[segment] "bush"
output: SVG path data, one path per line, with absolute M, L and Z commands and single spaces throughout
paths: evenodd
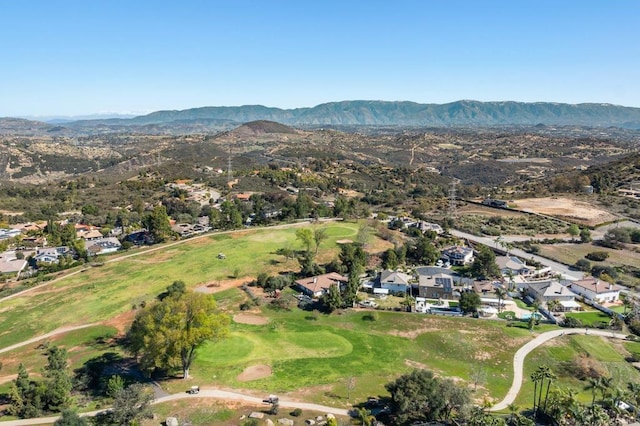
M 605 251 L 595 251 L 597 252 L 592 252 L 588 253 L 585 257 L 590 260 L 593 261 L 602 261 L 606 260 L 609 256 L 609 253 Z
M 371 312 L 364 314 L 362 318 L 365 321 L 369 321 L 374 322 L 378 320 L 379 318 L 379 316 L 377 312 Z
M 302 410 L 299 408 L 297 408 L 290 412 L 290 415 L 294 417 L 298 417 L 302 415 Z
M 591 270 L 591 264 L 588 260 L 584 259 L 579 259 L 575 264 L 574 266 L 577 270 L 585 272 L 587 272 Z
M 253 307 L 247 302 L 242 302 L 239 307 L 241 311 L 244 311 L 249 310 Z
M 583 327 L 583 326 L 582 322 L 578 319 L 574 317 L 565 317 L 565 319 L 559 324 L 563 327 L 572 328 L 579 328 Z

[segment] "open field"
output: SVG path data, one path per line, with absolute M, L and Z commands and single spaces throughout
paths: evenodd
M 469 383 L 472 367 L 480 365 L 488 378 L 473 396 L 480 403 L 485 396 L 498 401 L 505 395 L 512 382 L 512 357 L 518 348 L 552 326 L 541 325 L 532 333 L 522 326 L 507 327 L 504 321 L 459 318 L 381 311 L 372 319 L 368 311 L 352 310 L 326 315 L 300 310 L 276 311 L 265 305 L 250 312 L 239 313 L 239 305 L 248 297 L 240 289 L 224 285 L 231 274 L 239 276 L 231 281 L 253 277 L 257 270 L 273 271 L 298 269 L 297 263 L 274 254 L 275 250 L 287 244 L 297 247 L 295 228 L 256 230 L 214 235 L 97 267 L 48 285 L 35 292 L 0 303 L 0 348 L 65 325 L 95 322 L 108 324 L 71 332 L 49 340 L 70 349 L 72 368 L 78 368 L 89 358 L 108 351 L 119 352 L 111 337 L 124 329 L 135 313 L 131 306 L 150 301 L 174 280 L 181 279 L 192 289 L 209 283 L 221 283 L 214 293 L 219 306 L 227 312 L 237 315 L 228 339 L 201 347 L 191 371 L 192 378 L 186 382 L 180 379 L 165 380 L 162 385 L 170 392 L 181 392 L 193 384 L 237 389 L 258 396 L 275 393 L 287 398 L 343 407 L 376 395 L 386 395 L 384 385 L 403 373 L 415 368 L 427 368 L 441 375 Z M 20 361 L 24 361 L 32 373 L 37 374 L 46 360 L 37 343 L 1 355 L 5 366 L 2 373 L 10 380 Z M 354 223 L 326 223 L 332 239 L 321 246 L 321 256 L 330 258 L 337 253 L 336 239 L 354 238 L 359 225 Z M 346 379 L 353 376 L 356 386 L 347 400 Z M 609 357 L 607 350 L 588 350 L 597 359 Z M 227 259 L 216 259 L 218 252 L 226 253 Z M 212 413 L 201 413 L 214 416 L 226 412 L 222 409 Z
M 543 244 L 539 245 L 542 256 L 570 265 L 575 264 L 579 259 L 583 259 L 589 252 L 602 251 L 606 252 L 610 255 L 606 260 L 599 262 L 591 261 L 592 266 L 598 265 L 618 267 L 629 266 L 636 268 L 640 268 L 640 253 L 628 250 L 617 250 L 599 246 L 592 244 L 567 244 Z M 640 280 L 632 275 L 621 273 L 620 278 L 625 284 L 636 287 L 640 284 Z
M 543 198 L 537 198 L 521 199 L 515 200 L 516 208 L 524 211 L 552 216 L 569 221 L 578 223 L 590 226 L 594 226 L 617 219 L 617 216 L 602 209 L 595 207 L 593 203 L 560 197 L 545 197 Z
M 215 285 L 233 278 L 253 279 L 259 271 L 272 272 L 287 270 L 297 270 L 299 266 L 296 260 L 287 260 L 275 254 L 276 250 L 288 244 L 295 248 L 300 246 L 295 237 L 296 227 L 281 229 L 264 229 L 212 235 L 202 239 L 192 240 L 157 251 L 143 254 L 100 266 L 55 282 L 20 297 L 0 302 L 0 347 L 4 347 L 53 330 L 63 325 L 72 325 L 103 321 L 126 312 L 146 301 L 150 301 L 175 280 L 183 280 L 189 288 L 210 284 Z M 330 230 L 330 239 L 321 246 L 319 258 L 332 259 L 339 250 L 334 240 L 352 238 L 356 235 L 359 224 L 339 222 L 324 225 Z M 225 253 L 227 259 L 216 259 L 219 252 Z

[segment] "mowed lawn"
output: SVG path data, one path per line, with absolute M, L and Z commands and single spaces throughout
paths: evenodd
M 611 320 L 611 317 L 604 313 L 600 311 L 589 311 L 585 312 L 574 312 L 566 313 L 565 316 L 577 319 L 581 321 L 583 325 L 587 326 L 591 326 L 597 323 L 604 323 L 608 324 Z
M 49 332 L 59 327 L 103 321 L 130 310 L 144 301 L 148 302 L 152 300 L 175 280 L 183 280 L 189 288 L 207 284 L 215 284 L 233 277 L 252 279 L 261 271 L 297 270 L 299 266 L 295 260 L 286 261 L 283 257 L 275 254 L 276 249 L 287 246 L 302 248 L 295 236 L 296 226 L 286 228 L 270 228 L 212 235 L 204 238 L 188 240 L 180 244 L 114 262 L 106 262 L 103 266 L 90 268 L 85 271 L 61 280 L 23 296 L 0 302 L 0 348 Z M 319 256 L 330 259 L 339 252 L 335 240 L 356 237 L 359 223 L 334 222 L 316 226 L 326 227 L 331 237 L 321 245 Z M 218 253 L 225 253 L 226 259 L 217 259 Z
M 481 389 L 478 395 L 502 398 L 510 386 L 512 378 L 512 358 L 517 348 L 534 337 L 527 329 L 507 327 L 505 322 L 460 318 L 451 318 L 417 314 L 380 311 L 376 321 L 369 321 L 366 311 L 348 311 L 338 314 L 316 315 L 297 309 L 287 312 L 276 312 L 264 306 L 262 314 L 270 321 L 264 325 L 233 324 L 229 339 L 202 346 L 191 372 L 194 381 L 228 387 L 283 394 L 304 388 L 316 390 L 308 393 L 308 399 L 318 403 L 347 404 L 346 379 L 352 376 L 357 384 L 352 393 L 352 401 L 372 395 L 386 395 L 384 385 L 398 376 L 415 368 L 428 368 L 440 375 L 468 381 L 474 364 L 483 366 L 487 375 L 486 388 Z M 239 381 L 238 376 L 249 366 L 268 365 L 272 370 L 272 376 L 250 381 Z M 172 391 L 180 391 L 185 385 L 179 380 L 168 385 Z

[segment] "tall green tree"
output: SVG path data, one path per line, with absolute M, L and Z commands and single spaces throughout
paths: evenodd
M 155 242 L 163 242 L 171 232 L 171 229 L 168 216 L 167 211 L 164 205 L 161 205 L 154 207 L 153 211 L 146 215 L 143 220 L 144 224 L 149 232 L 153 237 Z
M 494 252 L 489 247 L 481 245 L 478 250 L 478 252 L 471 266 L 470 270 L 473 276 L 484 278 L 497 278 L 501 276 L 500 270 L 496 262 L 496 257 Z
M 465 313 L 474 313 L 478 310 L 481 305 L 481 298 L 477 293 L 473 292 L 463 292 L 460 297 L 459 304 L 460 309 Z
M 117 426 L 137 425 L 141 419 L 151 417 L 151 403 L 154 398 L 153 392 L 146 388 L 140 384 L 134 384 L 116 393 L 111 410 L 102 419 L 97 419 L 99 424 L 103 424 Z
M 326 309 L 330 312 L 332 312 L 337 309 L 341 308 L 344 304 L 340 290 L 337 285 L 331 285 L 328 290 L 322 297 L 322 302 Z
M 322 242 L 326 241 L 328 237 L 327 230 L 326 228 L 321 228 L 317 227 L 313 229 L 313 234 L 315 246 L 315 254 L 317 255 L 319 248 L 322 243 Z
M 72 386 L 72 382 L 71 377 L 68 371 L 68 355 L 66 349 L 53 346 L 48 350 L 47 355 L 48 362 L 44 369 L 43 374 L 46 380 L 45 406 L 48 411 L 57 411 L 69 405 Z
M 305 252 L 312 253 L 314 244 L 314 231 L 310 228 L 300 228 L 296 230 L 296 239 L 300 240 L 304 248 Z
M 227 335 L 230 321 L 228 315 L 217 312 L 215 300 L 209 295 L 193 292 L 189 292 L 179 297 L 169 297 L 140 311 L 136 317 L 127 335 L 127 345 L 129 350 L 139 357 L 139 362 L 142 370 L 151 373 L 156 370 L 169 370 L 181 366 L 185 380 L 189 377 L 189 370 L 196 353 L 196 349 L 207 341 L 221 339 Z
M 441 387 L 440 380 L 434 376 L 433 372 L 426 370 L 415 370 L 410 373 L 401 376 L 394 381 L 384 386 L 391 395 L 392 403 L 392 411 L 396 424 L 409 424 L 416 422 L 434 421 L 439 419 L 447 410 L 447 401 Z

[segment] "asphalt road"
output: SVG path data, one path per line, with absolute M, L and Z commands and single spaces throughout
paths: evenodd
M 549 259 L 529 253 L 527 253 L 519 249 L 511 249 L 510 253 L 524 260 L 532 259 L 537 262 L 549 267 L 553 270 L 561 274 L 565 279 L 572 280 L 577 280 L 583 278 L 583 272 L 571 269 L 567 266 Z M 480 243 L 492 248 L 503 250 L 495 241 L 494 239 L 487 237 L 481 237 L 463 232 L 454 230 L 450 230 L 449 232 L 456 237 L 463 238 L 473 242 Z M 506 236 L 504 240 L 508 240 Z
M 608 331 L 588 329 L 563 329 L 546 332 L 539 335 L 534 339 L 527 343 L 518 350 L 514 356 L 513 363 L 514 375 L 512 384 L 504 399 L 491 407 L 491 411 L 501 411 L 507 409 L 508 406 L 514 402 L 521 388 L 523 381 L 523 375 L 524 361 L 527 355 L 534 349 L 552 339 L 561 336 L 571 334 L 584 334 L 601 336 L 622 339 L 626 338 L 626 334 L 615 333 Z

